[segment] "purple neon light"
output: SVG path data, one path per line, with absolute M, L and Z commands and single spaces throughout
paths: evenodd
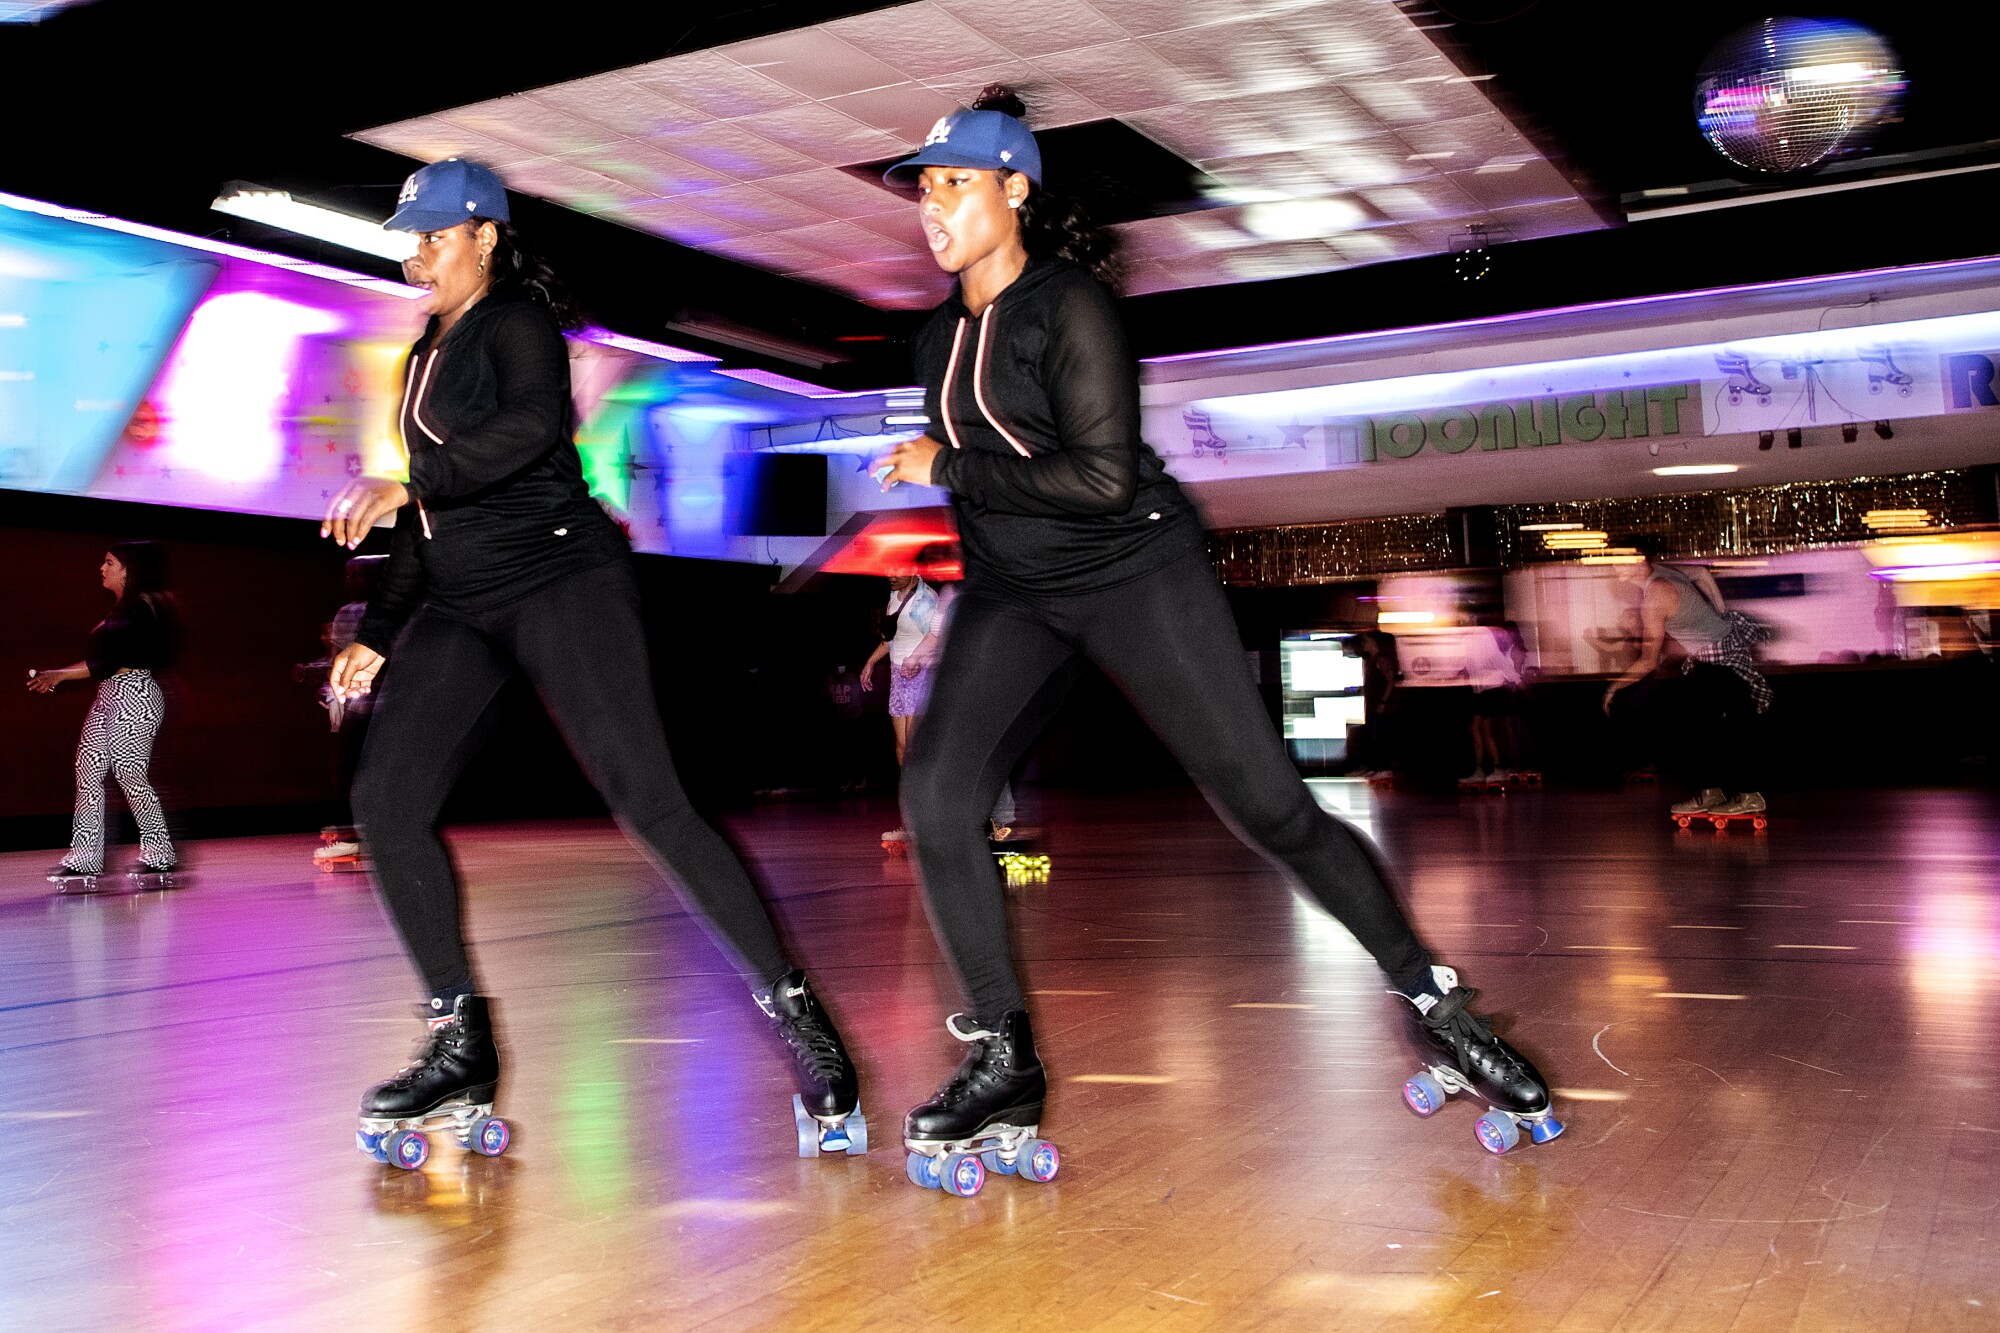
M 767 370 L 747 368 L 716 370 L 716 374 L 792 395 L 816 399 L 855 398 L 874 398 L 889 395 L 919 392 L 911 388 L 844 391 L 830 388 Z
M 1498 327 L 1527 321 L 1764 291 L 1775 291 L 1897 275 L 1929 274 L 2000 262 L 2000 255 L 1905 266 L 1894 266 L 1829 275 L 1742 284 L 1604 301 L 1432 324 L 1410 326 L 1143 358 L 1142 364 L 1166 364 L 1241 356 L 1258 353 L 1334 346 L 1403 336 L 1444 333 L 1460 330 Z

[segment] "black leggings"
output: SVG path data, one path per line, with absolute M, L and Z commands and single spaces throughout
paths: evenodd
M 418 610 L 393 650 L 393 679 L 373 717 L 352 799 L 384 899 L 426 984 L 440 992 L 472 983 L 461 930 L 459 885 L 436 826 L 456 779 L 484 736 L 491 703 L 516 670 L 527 674 L 582 767 L 629 835 L 674 879 L 753 985 L 770 985 L 790 969 L 769 916 L 735 851 L 690 806 L 673 767 L 652 689 L 635 577 L 623 560 L 574 575 L 506 607 L 475 617 L 462 617 L 428 604 Z
M 1759 789 L 1759 776 L 1752 758 L 1752 735 L 1758 720 L 1754 697 L 1743 678 L 1725 666 L 1697 661 L 1673 686 L 1674 704 L 1667 712 L 1680 737 L 1682 762 L 1687 776 L 1698 788 L 1716 788 L 1732 796 Z
M 1060 690 L 1044 688 L 1078 654 L 1099 666 L 1121 687 L 1242 839 L 1289 869 L 1316 901 L 1354 934 L 1400 990 L 1426 985 L 1430 960 L 1365 844 L 1352 830 L 1320 809 L 1286 755 L 1248 670 L 1233 619 L 1205 555 L 1197 549 L 1137 580 L 1099 592 L 1032 600 L 974 586 L 959 596 L 925 720 L 912 741 L 903 778 L 904 821 L 912 833 L 934 927 L 956 968 L 976 1016 L 989 1024 L 1025 1004 L 1010 956 L 1002 883 L 984 837 L 982 824 L 1009 772 L 1053 712 Z

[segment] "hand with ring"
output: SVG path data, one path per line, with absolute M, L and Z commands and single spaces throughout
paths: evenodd
M 357 547 L 377 521 L 410 501 L 409 491 L 404 484 L 387 478 L 363 476 L 348 483 L 331 502 L 321 525 L 321 536 L 332 538 L 338 545 L 351 549 Z

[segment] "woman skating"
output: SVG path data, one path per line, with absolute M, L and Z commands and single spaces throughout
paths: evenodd
M 399 509 L 390 560 L 355 641 L 335 658 L 330 675 L 336 691 L 364 691 L 393 651 L 395 677 L 376 709 L 352 800 L 383 897 L 424 980 L 431 1031 L 418 1061 L 363 1096 L 364 1135 L 449 1109 L 490 1106 L 500 1074 L 486 999 L 478 994 L 462 936 L 457 879 L 436 826 L 443 804 L 482 732 L 481 722 L 505 682 L 520 672 L 535 686 L 580 763 L 624 828 L 675 881 L 739 969 L 792 1051 L 802 1102 L 802 1137 L 817 1117 L 835 1147 L 859 1100 L 854 1072 L 831 1021 L 781 946 L 768 913 L 734 851 L 691 807 L 676 775 L 653 694 L 629 549 L 620 531 L 587 491 L 576 447 L 565 328 L 577 323 L 565 292 L 514 231 L 502 182 L 486 168 L 454 158 L 412 175 L 387 226 L 419 236 L 405 276 L 428 291 L 429 324 L 410 354 L 398 422 L 409 454 L 409 481 L 364 476 L 332 501 L 321 532 L 351 549 L 380 517 Z
M 1242 662 L 1240 639 L 1205 552 L 1201 523 L 1190 502 L 1141 439 L 1137 369 L 1099 269 L 1106 247 L 1075 211 L 1041 194 L 1039 150 L 1012 100 L 998 100 L 941 120 L 922 149 L 890 172 L 918 184 L 921 227 L 936 262 L 959 282 L 917 339 L 915 356 L 932 432 L 876 461 L 877 476 L 950 490 L 964 548 L 966 581 L 904 778 L 903 804 L 937 932 L 971 1005 L 946 1025 L 972 1048 L 956 1073 L 905 1121 L 913 1178 L 966 1192 L 979 1185 L 962 1149 L 999 1148 L 986 1164 L 1043 1166 L 1033 1154 L 1047 1083 L 1009 951 L 1003 890 L 981 833 L 986 814 L 1034 730 L 1017 724 L 1053 675 L 1080 654 L 1118 682 L 1213 802 L 1250 843 L 1288 868 L 1317 902 L 1353 932 L 1412 1006 L 1447 1090 L 1470 1086 L 1511 1116 L 1499 1137 L 1525 1122 L 1542 1139 L 1558 1132 L 1542 1077 L 1465 1007 L 1474 994 L 1431 960 L 1361 840 L 1318 807 L 1291 765 Z
M 105 781 L 113 777 L 124 793 L 140 832 L 140 861 L 129 873 L 135 888 L 173 888 L 177 860 L 160 801 L 148 775 L 154 743 L 166 711 L 158 674 L 171 665 L 178 647 L 179 621 L 167 587 L 163 552 L 152 542 L 125 542 L 113 546 L 100 562 L 100 582 L 115 600 L 110 613 L 92 629 L 85 659 L 66 667 L 30 672 L 28 689 L 49 694 L 67 681 L 97 681 L 96 697 L 86 717 L 76 757 L 76 798 L 70 851 L 46 877 L 61 889 L 95 890 L 105 867 Z

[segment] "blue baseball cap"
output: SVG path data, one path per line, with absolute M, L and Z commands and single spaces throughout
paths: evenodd
M 1024 174 L 1038 187 L 1043 182 L 1040 149 L 1030 129 L 1020 120 L 999 110 L 959 110 L 938 119 L 918 152 L 894 165 L 884 173 L 885 184 L 907 188 L 924 166 L 953 166 L 993 170 L 1010 169 Z
M 452 158 L 427 165 L 409 176 L 402 188 L 395 213 L 383 225 L 385 229 L 416 233 L 444 230 L 476 217 L 509 222 L 510 216 L 505 186 L 494 172 L 478 163 Z

